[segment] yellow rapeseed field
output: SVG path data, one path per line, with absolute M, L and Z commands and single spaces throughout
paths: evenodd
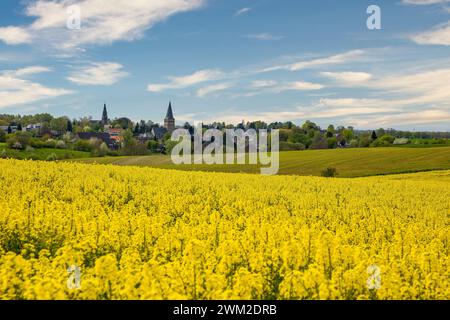
M 0 299 L 450 299 L 449 256 L 450 171 L 401 176 L 348 179 L 328 179 L 316 177 L 268 177 L 255 175 L 187 172 L 128 167 L 0 160 Z M 73 275 L 66 270 L 75 266 L 81 271 L 79 287 L 70 286 Z M 375 287 L 371 272 L 374 267 L 378 273 Z

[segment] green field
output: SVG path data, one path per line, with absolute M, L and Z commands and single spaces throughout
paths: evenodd
M 336 168 L 338 173 L 338 177 L 356 177 L 437 170 L 450 169 L 450 147 L 424 148 L 391 148 L 370 148 L 302 151 L 280 152 L 280 167 L 279 174 L 286 175 L 320 175 L 323 170 L 329 167 Z M 259 173 L 259 166 L 251 165 L 173 165 L 169 156 L 161 155 L 152 155 L 150 156 L 116 157 L 94 158 L 80 159 L 75 161 L 90 163 L 108 164 L 134 166 L 145 166 L 183 170 L 231 172 Z
M 0 143 L 0 153 L 3 153 L 4 150 L 6 150 L 6 158 L 12 158 L 22 160 L 28 159 L 29 160 L 46 160 L 51 154 L 55 154 L 58 159 L 72 159 L 87 158 L 91 156 L 90 153 L 78 151 L 62 149 L 53 149 L 49 148 L 35 149 L 31 151 L 27 151 L 7 149 L 6 143 Z

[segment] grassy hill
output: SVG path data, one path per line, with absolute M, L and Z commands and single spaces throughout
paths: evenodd
M 78 151 L 62 149 L 53 149 L 49 148 L 35 149 L 31 151 L 17 150 L 7 149 L 6 143 L 0 143 L 0 153 L 3 153 L 4 150 L 6 150 L 6 157 L 11 158 L 22 160 L 26 159 L 39 160 L 45 160 L 52 154 L 56 155 L 56 159 L 65 159 L 86 158 L 91 156 L 90 153 Z
M 394 148 L 370 148 L 302 151 L 280 152 L 280 169 L 279 174 L 286 175 L 320 175 L 323 170 L 330 167 L 336 168 L 339 177 L 354 177 L 403 173 L 435 170 L 450 169 L 450 147 L 426 148 Z M 126 166 L 144 166 L 183 170 L 230 172 L 259 173 L 259 166 L 249 165 L 173 165 L 169 156 L 161 155 L 152 155 L 150 156 L 118 157 L 94 158 L 80 159 L 74 161 L 89 163 L 112 164 Z

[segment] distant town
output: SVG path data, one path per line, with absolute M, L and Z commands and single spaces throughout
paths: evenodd
M 163 124 L 143 120 L 135 122 L 125 117 L 110 119 L 106 103 L 103 107 L 101 119 L 97 120 L 87 117 L 72 120 L 67 117 L 56 118 L 47 113 L 32 115 L 0 115 L 0 144 L 6 144 L 6 148 L 2 152 L 1 157 L 7 157 L 12 153 L 7 150 L 28 151 L 43 148 L 89 152 L 92 156 L 143 155 L 154 153 L 168 153 L 176 142 L 171 141 L 171 133 L 177 128 L 185 128 L 192 134 L 195 128 L 189 123 L 177 127 L 172 103 L 169 102 Z M 214 128 L 219 130 L 230 129 L 266 129 L 270 130 L 278 129 L 280 133 L 280 151 L 292 151 L 312 149 L 356 148 L 397 146 L 410 144 L 417 145 L 450 145 L 450 132 L 423 132 L 401 131 L 392 129 L 356 130 L 350 126 L 346 127 L 330 125 L 326 128 L 322 128 L 313 122 L 307 120 L 301 125 L 297 125 L 292 122 L 276 122 L 268 124 L 262 121 L 247 122 L 243 121 L 238 124 L 226 124 L 222 122 L 216 122 L 209 124 L 202 124 L 204 129 Z M 65 152 L 65 158 L 74 156 Z

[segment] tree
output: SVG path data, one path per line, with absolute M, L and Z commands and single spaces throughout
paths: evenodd
M 102 157 L 106 156 L 109 151 L 109 149 L 105 142 L 101 143 L 101 144 L 98 149 L 98 154 L 101 158 Z
M 283 123 L 283 128 L 288 129 L 292 129 L 295 125 L 290 121 Z
M 168 140 L 164 142 L 165 150 L 167 154 L 171 153 L 173 148 L 177 145 L 177 142 L 176 141 Z
M 136 123 L 136 125 L 134 129 L 134 133 L 135 135 L 139 135 L 140 131 L 140 128 L 139 123 Z
M 327 149 L 328 147 L 328 142 L 326 138 L 319 132 L 316 132 L 313 139 L 312 143 L 310 147 L 312 149 Z
M 71 121 L 69 119 L 67 122 L 67 132 L 73 132 L 73 125 Z
M 1 128 L 0 131 L 0 142 L 6 142 L 6 134 Z
M 122 139 L 122 148 L 121 153 L 125 155 L 135 155 L 140 154 L 142 150 L 141 149 L 138 144 L 137 140 L 133 137 L 133 133 L 130 128 L 129 130 L 125 130 L 121 133 Z M 147 150 L 146 146 L 141 144 L 140 146 L 143 146 L 143 149 Z
M 377 130 L 376 129 L 376 133 L 378 137 L 380 137 L 386 134 L 386 131 L 382 128 L 381 128 Z
M 375 131 L 372 131 L 371 137 L 372 141 L 378 140 L 376 139 L 378 138 L 377 135 Z
M 149 128 L 147 126 L 145 121 L 143 120 L 141 120 L 140 123 L 140 133 L 143 134 L 149 131 Z
M 59 117 L 61 118 L 56 118 L 51 121 L 50 124 L 50 129 L 53 130 L 57 131 L 59 133 L 64 133 L 67 131 L 68 119 L 65 117 Z
M 332 149 L 336 148 L 337 144 L 337 140 L 336 137 L 332 137 L 327 139 L 328 147 L 330 149 Z
M 344 129 L 342 133 L 346 141 L 351 141 L 353 139 L 354 135 L 353 130 L 348 129 Z
M 130 128 L 133 129 L 133 124 L 131 120 L 127 118 L 123 117 L 123 118 L 116 119 L 112 122 L 112 126 L 115 127 L 117 126 L 115 125 L 119 125 L 119 128 L 121 128 L 125 130 L 130 129 Z
M 17 127 L 17 131 L 22 131 L 23 130 L 22 125 L 20 122 Z
M 328 168 L 324 170 L 323 170 L 321 174 L 323 178 L 324 177 L 334 177 L 338 174 L 336 168 Z
M 136 140 L 133 137 L 133 132 L 132 134 L 131 130 L 125 130 L 121 133 L 122 139 L 122 146 L 125 148 L 134 146 L 136 144 Z
M 308 120 L 302 125 L 302 129 L 309 132 L 310 131 L 318 131 L 320 128 L 314 123 Z
M 391 135 L 387 134 L 383 135 L 380 139 L 381 141 L 386 142 L 389 144 L 393 144 L 395 140 L 395 137 Z
M 333 137 L 336 131 L 335 132 L 335 127 L 333 125 L 329 125 L 327 129 L 327 137 L 329 138 Z
M 280 141 L 282 141 L 287 142 L 288 140 L 290 131 L 285 129 L 280 129 L 279 132 L 279 137 Z
M 32 137 L 30 133 L 24 132 L 18 132 L 13 135 L 12 135 L 7 139 L 7 143 L 10 148 L 21 149 L 25 149 L 29 144 Z
M 151 140 L 148 143 L 147 148 L 152 152 L 157 152 L 157 151 L 159 147 L 159 143 L 157 141 Z
M 371 141 L 369 137 L 368 136 L 364 136 L 360 138 L 359 143 L 359 147 L 363 147 L 363 148 L 371 146 L 370 145 Z

